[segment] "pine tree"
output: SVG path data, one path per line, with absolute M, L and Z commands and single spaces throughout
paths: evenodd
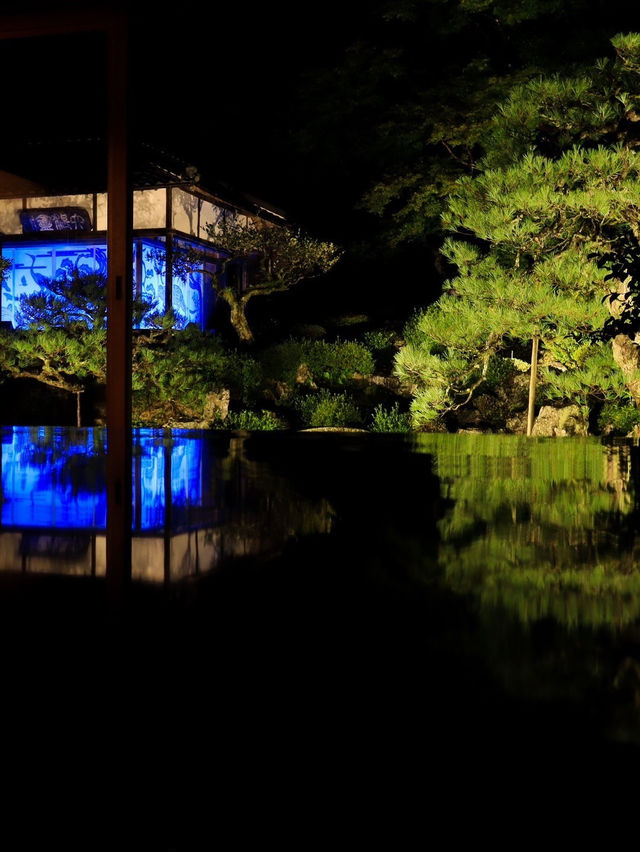
M 301 281 L 324 274 L 335 265 L 341 254 L 338 248 L 331 243 L 315 240 L 309 236 L 285 226 L 228 217 L 215 224 L 206 225 L 206 230 L 219 249 L 224 253 L 220 273 L 214 276 L 212 283 L 219 297 L 229 305 L 231 323 L 241 343 L 250 344 L 254 342 L 254 336 L 246 315 L 248 302 L 257 296 L 264 296 L 286 291 Z M 248 280 L 242 280 L 246 271 Z
M 417 426 L 426 424 L 469 402 L 486 377 L 490 362 L 514 349 L 522 355 L 534 335 L 540 335 L 543 353 L 541 380 L 542 398 L 591 404 L 597 401 L 636 395 L 636 386 L 629 381 L 628 350 L 593 340 L 593 334 L 609 317 L 610 296 L 625 289 L 624 282 L 610 278 L 597 260 L 607 255 L 625 233 L 640 237 L 640 158 L 637 127 L 640 99 L 640 34 L 614 37 L 617 60 L 598 62 L 590 77 L 541 79 L 516 89 L 500 110 L 493 125 L 493 144 L 478 175 L 458 180 L 442 220 L 449 234 L 442 251 L 457 274 L 446 283 L 441 299 L 414 319 L 408 331 L 408 345 L 397 357 L 397 372 L 419 386 L 412 408 Z M 614 357 L 626 375 L 615 369 Z

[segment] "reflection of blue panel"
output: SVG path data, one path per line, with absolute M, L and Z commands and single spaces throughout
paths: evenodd
M 104 430 L 96 429 L 73 430 L 64 428 L 4 427 L 2 431 L 2 490 L 0 496 L 0 522 L 2 526 L 26 528 L 41 527 L 60 529 L 104 529 L 106 525 L 106 447 Z M 172 530 L 188 524 L 190 507 L 203 505 L 202 446 L 203 438 L 174 431 L 170 436 L 160 430 L 138 429 L 134 431 L 133 517 L 135 530 L 148 531 L 163 529 L 168 516 L 166 511 L 165 482 L 170 477 L 171 486 Z M 168 459 L 171 470 L 164 470 Z
M 26 527 L 81 528 L 104 528 L 106 520 L 106 504 L 103 451 L 94 445 L 93 430 L 84 430 L 76 435 L 73 443 L 63 439 L 60 430 L 13 427 L 12 440 L 8 442 L 6 431 L 3 436 L 2 453 L 2 495 L 1 520 L 3 525 Z

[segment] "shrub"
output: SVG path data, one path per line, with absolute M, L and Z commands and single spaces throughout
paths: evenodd
M 395 402 L 389 409 L 380 404 L 374 408 L 370 428 L 372 432 L 387 433 L 405 433 L 411 431 L 411 418 L 409 414 L 401 412 L 399 408 L 399 403 Z
M 384 329 L 377 329 L 368 331 L 364 333 L 363 338 L 364 345 L 374 354 L 383 353 L 390 349 L 393 345 L 395 336 L 392 331 Z
M 219 420 L 213 423 L 213 428 L 231 430 L 240 429 L 250 431 L 273 431 L 285 428 L 285 423 L 272 412 L 267 410 L 255 411 L 244 409 L 236 412 L 231 411 L 224 420 Z
M 358 426 L 363 421 L 359 410 L 353 399 L 345 393 L 332 393 L 324 388 L 320 392 L 299 397 L 295 403 L 295 407 L 299 414 L 303 424 L 309 428 Z
M 598 417 L 598 425 L 601 431 L 604 431 L 614 435 L 626 435 L 631 432 L 634 427 L 640 423 L 640 410 L 631 405 L 617 405 L 614 403 L 606 403 L 603 407 Z
M 271 347 L 264 352 L 262 362 L 265 373 L 272 378 L 293 386 L 301 366 L 306 365 L 315 383 L 333 388 L 344 386 L 354 374 L 371 375 L 374 369 L 374 362 L 371 353 L 365 346 L 354 341 L 342 341 L 328 342 L 321 340 L 291 340 Z
M 203 398 L 211 390 L 229 388 L 232 398 L 240 400 L 245 404 L 253 397 L 262 380 L 262 369 L 255 359 L 234 350 L 226 350 L 216 337 L 190 327 L 158 339 L 139 336 L 134 347 L 132 380 L 134 420 L 141 425 L 161 424 L 168 419 L 201 419 Z

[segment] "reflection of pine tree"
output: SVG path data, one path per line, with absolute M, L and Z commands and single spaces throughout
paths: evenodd
M 549 615 L 565 625 L 592 624 L 626 624 L 640 615 L 640 573 L 634 566 L 635 529 L 634 490 L 630 474 L 630 447 L 605 447 L 595 440 L 570 442 L 537 441 L 499 436 L 423 436 L 420 446 L 434 453 L 444 495 L 452 501 L 452 507 L 439 524 L 441 542 L 439 559 L 448 584 L 457 591 L 478 596 L 484 605 L 506 607 L 527 624 Z

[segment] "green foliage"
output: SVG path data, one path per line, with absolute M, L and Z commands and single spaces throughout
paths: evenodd
M 353 341 L 290 340 L 271 347 L 264 352 L 261 359 L 265 375 L 282 382 L 293 388 L 300 379 L 301 368 L 304 368 L 304 382 L 338 388 L 348 384 L 355 373 L 367 376 L 373 374 L 374 362 L 371 353 L 365 346 Z
M 377 329 L 368 331 L 363 334 L 363 341 L 365 346 L 375 355 L 389 350 L 394 345 L 395 336 L 393 332 L 387 329 Z
M 133 401 L 134 417 L 139 425 L 179 420 L 203 420 L 205 397 L 209 393 L 228 388 L 232 396 L 246 403 L 253 398 L 260 383 L 262 374 L 259 364 L 248 355 L 225 349 L 216 337 L 191 326 L 161 337 L 139 335 L 133 354 Z
M 237 411 L 230 411 L 225 419 L 214 421 L 213 428 L 217 429 L 234 430 L 259 431 L 275 431 L 285 428 L 285 424 L 283 420 L 277 416 L 274 412 L 266 410 L 255 411 L 247 409 Z
M 396 401 L 390 408 L 386 407 L 381 404 L 375 407 L 372 416 L 370 426 L 370 431 L 382 433 L 405 433 L 411 431 L 411 419 L 409 414 L 400 411 L 399 405 Z
M 620 544 L 636 533 L 635 499 L 629 479 L 630 447 L 603 446 L 599 439 L 557 440 L 485 435 L 418 435 L 415 440 L 415 450 L 431 454 L 449 506 L 439 523 L 439 560 L 446 586 L 461 594 L 474 596 L 484 607 L 505 609 L 526 624 L 551 616 L 567 627 L 632 624 L 640 613 L 640 574 L 632 558 L 632 549 Z
M 262 371 L 258 362 L 246 354 L 224 349 L 219 339 L 190 325 L 183 329 L 175 329 L 177 317 L 172 312 L 162 315 L 151 313 L 153 305 L 136 301 L 137 319 L 144 317 L 150 328 L 133 333 L 132 358 L 133 421 L 135 425 L 162 425 L 168 422 L 205 420 L 207 395 L 225 389 L 229 390 L 233 398 L 246 404 L 253 399 L 262 380 Z M 70 392 L 81 393 L 92 383 L 106 383 L 106 303 L 105 280 L 102 276 L 73 273 L 48 282 L 44 292 L 21 299 L 20 308 L 23 321 L 30 321 L 29 329 L 0 330 L 0 371 L 16 377 L 27 377 Z
M 622 280 L 607 272 L 603 263 L 625 232 L 640 233 L 640 155 L 631 143 L 635 91 L 640 94 L 640 76 L 635 72 L 635 37 L 613 39 L 618 51 L 617 61 L 595 68 L 592 74 L 563 79 L 557 77 L 536 79 L 514 91 L 495 120 L 492 146 L 478 174 L 458 180 L 441 221 L 450 234 L 441 251 L 458 274 L 445 283 L 442 298 L 414 318 L 406 332 L 408 344 L 396 357 L 396 373 L 417 386 L 412 412 L 418 427 L 466 405 L 490 376 L 492 360 L 513 348 L 525 353 L 536 333 L 541 341 L 540 385 L 543 399 L 589 404 L 619 398 L 626 390 L 607 346 L 591 345 L 609 317 L 609 296 L 622 288 Z
M 303 280 L 324 274 L 338 262 L 341 252 L 334 244 L 317 240 L 302 232 L 281 224 L 275 225 L 267 221 L 227 214 L 214 223 L 209 223 L 204 227 L 217 249 L 224 252 L 219 271 L 213 278 L 212 284 L 219 296 L 229 304 L 231 311 L 231 322 L 241 342 L 253 343 L 253 335 L 246 316 L 246 306 L 252 297 L 285 291 Z
M 598 425 L 601 431 L 614 435 L 621 436 L 627 436 L 640 422 L 640 410 L 634 406 L 630 405 L 617 405 L 610 403 L 606 403 L 603 407 L 598 417 Z
M 344 392 L 340 393 L 333 393 L 326 389 L 321 389 L 319 392 L 298 397 L 295 401 L 295 407 L 304 425 L 309 428 L 328 427 L 348 427 L 359 426 L 362 421 L 362 416 L 357 406 L 352 398 Z
M 552 102 L 553 91 L 546 92 L 549 116 L 570 127 L 564 131 L 574 141 L 592 125 L 597 139 L 603 124 L 613 123 L 605 110 L 602 115 L 588 65 L 607 48 L 607 39 L 626 28 L 638 26 L 633 5 L 617 0 L 593 8 L 592 0 L 533 0 L 426 2 L 422 0 L 386 0 L 371 7 L 353 42 L 341 57 L 337 67 L 315 72 L 296 106 L 306 121 L 295 138 L 296 148 L 309 153 L 304 183 L 332 198 L 339 192 L 374 216 L 366 244 L 368 252 L 379 251 L 381 246 L 423 242 L 440 233 L 440 218 L 446 198 L 460 175 L 474 174 L 487 151 L 497 152 L 503 143 L 509 157 L 513 149 L 510 131 L 539 139 L 544 154 L 545 126 L 537 134 L 515 105 L 499 141 L 495 136 L 494 112 L 516 85 L 563 74 L 587 81 L 587 89 L 563 92 L 563 83 L 556 86 L 567 107 L 564 119 L 562 105 Z M 613 40 L 619 55 L 632 69 L 635 45 L 628 39 L 624 43 Z M 626 89 L 611 85 L 612 95 L 606 106 L 616 112 L 615 94 Z M 594 114 L 585 119 L 581 111 Z M 603 84 L 610 70 L 603 71 Z
M 335 245 L 313 239 L 308 235 L 284 225 L 275 225 L 265 221 L 226 216 L 214 224 L 206 224 L 205 229 L 218 248 L 226 253 L 225 266 L 243 260 L 251 263 L 253 272 L 251 284 L 253 288 L 269 292 L 290 287 L 303 279 L 327 272 L 338 260 L 341 253 Z

